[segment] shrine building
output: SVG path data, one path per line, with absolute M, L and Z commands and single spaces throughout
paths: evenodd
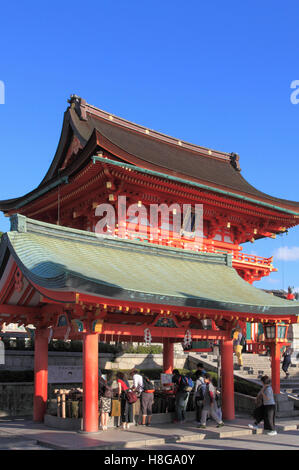
M 277 395 L 280 391 L 280 350 L 287 342 L 287 328 L 298 323 L 299 302 L 285 300 L 259 290 L 251 284 L 275 270 L 272 259 L 243 254 L 242 243 L 268 237 L 272 238 L 299 224 L 299 203 L 270 196 L 251 186 L 242 176 L 238 155 L 205 148 L 168 136 L 110 114 L 86 103 L 83 99 L 73 95 L 65 112 L 60 140 L 50 168 L 39 186 L 24 196 L 0 202 L 0 208 L 11 221 L 11 230 L 3 235 L 0 247 L 0 324 L 35 325 L 35 377 L 34 420 L 43 421 L 47 399 L 48 343 L 50 339 L 83 339 L 83 430 L 90 433 L 98 431 L 98 341 L 150 341 L 163 344 L 163 368 L 165 373 L 172 373 L 175 342 L 220 341 L 222 372 L 222 418 L 229 420 L 234 418 L 233 348 L 232 331 L 236 326 L 252 331 L 247 341 L 250 352 L 258 352 L 258 325 L 262 325 L 272 356 L 272 386 Z M 163 217 L 158 217 L 158 227 L 153 235 L 150 222 L 137 208 L 149 209 L 153 205 L 169 207 L 169 224 L 165 226 Z M 115 227 L 106 226 L 106 234 L 99 236 L 96 229 L 100 219 L 97 208 L 103 204 L 111 206 L 115 213 Z M 184 231 L 184 217 L 194 229 L 195 204 L 202 206 L 202 239 L 194 238 Z M 174 230 L 175 216 L 182 207 L 192 208 L 182 212 L 180 237 Z M 129 214 L 119 202 L 124 199 L 135 210 Z

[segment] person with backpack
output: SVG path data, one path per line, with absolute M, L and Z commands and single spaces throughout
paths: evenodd
M 143 388 L 140 399 L 141 405 L 142 421 L 141 425 L 151 426 L 152 411 L 152 407 L 154 402 L 154 396 L 155 388 L 153 383 L 144 375 L 143 376 Z
M 185 422 L 186 410 L 190 393 L 194 385 L 192 379 L 189 377 L 181 375 L 176 368 L 173 372 L 173 376 L 172 381 L 175 385 L 175 405 L 176 415 L 175 422 L 181 423 Z
M 201 417 L 201 422 L 198 428 L 206 428 L 206 422 L 208 415 L 216 421 L 218 428 L 224 425 L 223 420 L 219 419 L 218 412 L 218 407 L 216 399 L 216 389 L 213 385 L 211 380 L 211 376 L 207 373 L 204 378 L 206 386 L 204 395 L 202 412 Z
M 133 421 L 133 403 L 129 396 L 133 393 L 131 389 L 128 381 L 124 373 L 118 372 L 116 376 L 117 377 L 118 391 L 118 396 L 121 402 L 121 418 L 123 430 L 128 430 L 130 425 Z
M 273 436 L 277 435 L 277 431 L 275 429 L 275 410 L 276 408 L 274 395 L 273 390 L 271 386 L 271 379 L 266 375 L 260 379 L 263 385 L 257 397 L 257 407 L 254 413 L 255 420 L 254 424 L 248 424 L 249 428 L 257 430 L 258 429 L 258 425 L 263 419 L 264 423 L 264 430 L 267 435 Z
M 193 403 L 196 410 L 196 419 L 199 424 L 201 420 L 201 411 L 202 413 L 204 394 L 206 386 L 203 375 L 201 371 L 202 370 L 197 370 L 195 374 L 196 381 L 195 384 L 193 398 Z
M 99 392 L 100 398 L 99 405 L 100 413 L 101 427 L 103 431 L 108 429 L 108 417 L 110 412 L 111 412 L 113 392 L 112 383 L 113 385 L 113 373 L 109 370 L 106 376 L 106 379 L 101 375 L 99 382 Z

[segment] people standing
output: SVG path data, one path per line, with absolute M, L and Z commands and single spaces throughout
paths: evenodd
M 122 426 L 124 430 L 129 429 L 130 423 L 134 422 L 133 421 L 133 404 L 128 402 L 126 395 L 126 391 L 130 389 L 128 381 L 124 373 L 118 372 L 116 376 L 118 385 L 118 396 L 121 402 L 121 416 Z
M 143 390 L 143 378 L 139 371 L 135 368 L 131 371 L 130 376 L 131 376 L 133 381 L 133 385 L 132 390 L 134 390 L 139 400 L 136 404 L 135 407 L 135 414 L 138 415 L 136 425 L 140 422 L 141 401 L 141 397 Z
M 201 414 L 202 412 L 204 395 L 206 386 L 202 372 L 198 369 L 195 374 L 195 378 L 196 380 L 194 390 L 193 399 L 193 403 L 195 407 L 196 411 L 196 420 L 199 424 L 201 420 Z
M 277 435 L 275 428 L 275 402 L 273 390 L 271 386 L 271 381 L 269 377 L 265 375 L 261 379 L 263 385 L 257 397 L 258 405 L 255 412 L 255 424 L 249 424 L 250 429 L 257 429 L 260 421 L 264 420 L 264 430 L 267 434 L 272 436 Z
M 143 388 L 140 399 L 141 405 L 142 421 L 142 425 L 151 426 L 152 412 L 152 408 L 154 401 L 154 396 L 155 388 L 153 383 L 144 375 L 142 378 L 143 378 Z
M 173 369 L 173 376 L 172 381 L 175 385 L 175 409 L 176 413 L 175 422 L 181 423 L 185 422 L 187 405 L 190 393 L 190 391 L 186 390 L 186 384 L 185 377 L 181 375 L 177 369 Z
M 288 347 L 286 347 L 286 348 L 282 355 L 283 358 L 282 369 L 283 370 L 285 374 L 285 378 L 288 378 L 290 374 L 288 373 L 288 369 L 291 364 L 291 362 L 292 348 Z
M 216 389 L 213 385 L 211 381 L 211 376 L 207 373 L 204 378 L 206 386 L 203 403 L 203 406 L 201 416 L 201 422 L 198 428 L 206 428 L 206 421 L 209 414 L 216 422 L 218 428 L 224 425 L 222 419 L 219 419 L 218 412 L 218 408 L 216 400 Z
M 237 357 L 239 367 L 242 367 L 243 365 L 242 350 L 243 350 L 242 339 L 243 336 L 241 331 L 240 328 L 236 328 L 233 334 L 233 343 L 234 351 Z
M 143 390 L 143 378 L 142 376 L 137 369 L 133 369 L 130 375 L 132 376 L 133 382 L 133 390 L 135 390 L 139 396 L 141 394 Z
M 109 370 L 106 375 L 106 379 L 101 375 L 99 382 L 100 406 L 100 416 L 101 426 L 102 430 L 108 430 L 108 417 L 112 407 L 113 387 L 112 389 L 113 379 L 113 373 Z

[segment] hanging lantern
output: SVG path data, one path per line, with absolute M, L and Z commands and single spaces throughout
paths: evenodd
M 146 345 L 151 345 L 152 337 L 151 338 L 151 333 L 149 328 L 146 328 L 144 331 L 144 341 Z
M 192 340 L 191 331 L 189 330 L 187 330 L 184 337 L 183 346 L 184 349 L 190 349 L 192 345 Z

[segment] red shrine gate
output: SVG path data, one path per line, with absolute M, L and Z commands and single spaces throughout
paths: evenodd
M 272 259 L 242 254 L 242 243 L 266 237 L 273 238 L 299 223 L 299 203 L 273 197 L 257 190 L 242 177 L 238 154 L 221 152 L 191 144 L 132 123 L 87 104 L 84 100 L 74 95 L 69 101 L 70 105 L 65 112 L 61 136 L 55 156 L 45 177 L 38 187 L 24 196 L 0 202 L 0 210 L 12 218 L 11 232 L 3 236 L 0 251 L 0 322 L 36 325 L 36 383 L 34 413 L 36 419 L 42 419 L 45 408 L 47 368 L 47 339 L 50 333 L 55 337 L 78 337 L 84 340 L 84 392 L 85 398 L 84 429 L 89 432 L 97 427 L 94 412 L 97 400 L 97 354 L 98 336 L 144 339 L 144 329 L 149 329 L 154 340 L 164 344 L 164 370 L 171 370 L 173 363 L 173 343 L 183 339 L 188 330 L 193 339 L 219 339 L 222 345 L 224 418 L 231 419 L 234 415 L 231 329 L 238 323 L 251 324 L 261 322 L 274 330 L 274 336 L 269 338 L 272 350 L 272 379 L 275 392 L 279 393 L 279 366 L 278 353 L 285 339 L 277 330 L 286 332 L 287 325 L 297 322 L 299 311 L 298 303 L 285 301 L 255 289 L 250 284 L 273 272 Z M 117 237 L 105 237 L 99 241 L 93 233 L 98 220 L 95 210 L 102 202 L 113 205 L 118 220 L 117 201 L 119 196 L 126 196 L 129 203 L 148 208 L 153 204 L 203 205 L 203 242 L 200 248 L 182 235 L 178 241 L 160 223 L 157 240 L 153 240 L 141 223 L 138 239 L 131 233 L 129 217 L 116 231 Z M 213 330 L 203 330 L 202 319 L 211 319 Z M 170 213 L 170 226 L 174 220 Z
M 35 381 L 34 420 L 43 421 L 47 399 L 48 342 L 50 338 L 83 339 L 83 431 L 92 432 L 98 430 L 98 339 L 109 341 L 117 338 L 121 341 L 143 341 L 146 331 L 150 333 L 152 341 L 163 343 L 163 368 L 166 373 L 173 370 L 173 343 L 182 342 L 187 333 L 195 340 L 215 340 L 221 343 L 223 418 L 229 420 L 234 418 L 233 347 L 231 332 L 238 321 L 263 322 L 273 330 L 269 338 L 272 350 L 272 382 L 275 393 L 279 393 L 280 381 L 280 349 L 285 343 L 287 325 L 298 321 L 299 303 L 280 299 L 258 290 L 242 280 L 231 266 L 231 257 L 226 254 L 211 254 L 173 248 L 108 236 L 99 239 L 92 233 L 40 222 L 17 215 L 12 217 L 12 230 L 3 236 L 0 255 L 0 323 L 7 322 L 35 325 Z M 203 328 L 202 321 L 206 319 L 211 319 L 215 328 L 207 330 Z M 284 328 L 282 335 L 277 328 Z

